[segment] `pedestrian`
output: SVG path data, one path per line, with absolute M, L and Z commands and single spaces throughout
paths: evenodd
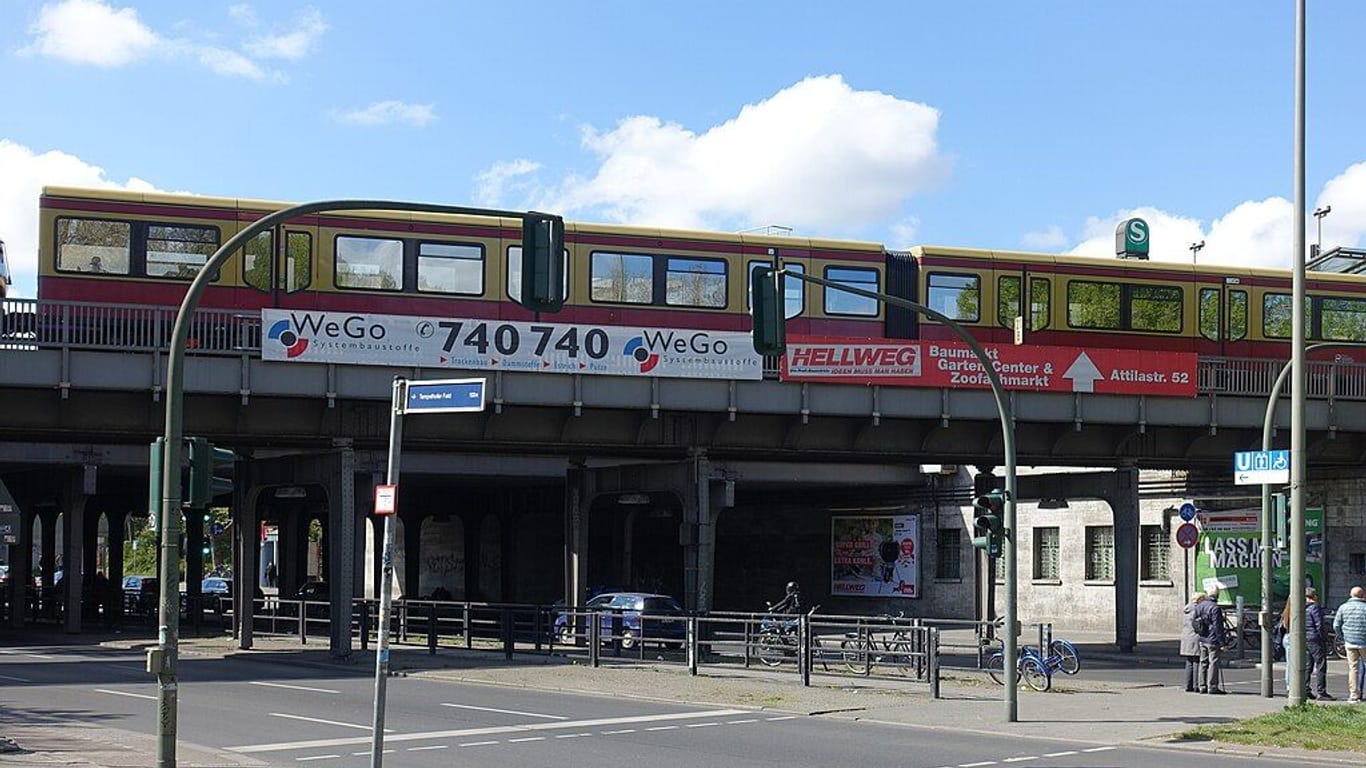
M 267 565 L 265 574 L 266 580 L 266 586 L 271 587 L 275 587 L 276 585 L 277 569 L 275 563 L 272 562 Z
M 1337 609 L 1334 621 L 1334 632 L 1343 642 L 1347 659 L 1349 691 L 1348 700 L 1354 702 L 1362 702 L 1366 695 L 1360 681 L 1363 669 L 1366 669 L 1366 591 L 1360 586 L 1354 586 L 1350 592 L 1350 598 Z
M 1185 691 L 1190 692 L 1199 692 L 1200 688 L 1199 658 L 1200 650 L 1199 637 L 1195 631 L 1193 624 L 1194 615 L 1201 601 L 1205 599 L 1205 592 L 1197 591 L 1192 594 L 1189 603 L 1184 607 L 1180 643 L 1180 654 L 1185 662 Z
M 1192 623 L 1199 640 L 1199 692 L 1214 695 L 1223 695 L 1221 671 L 1223 647 L 1227 639 L 1224 623 L 1224 613 L 1218 602 L 1219 588 L 1215 586 L 1209 589 L 1205 599 L 1200 602 L 1193 613 Z
M 1305 630 L 1306 653 L 1310 667 L 1309 683 L 1311 691 L 1309 695 L 1309 699 L 1334 700 L 1336 698 L 1327 692 L 1326 685 L 1327 654 L 1330 641 L 1322 607 L 1318 602 L 1316 589 L 1309 586 L 1306 590 Z

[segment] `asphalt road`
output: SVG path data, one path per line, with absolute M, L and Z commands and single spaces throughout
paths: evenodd
M 1022 763 L 1063 768 L 1089 766 L 1148 768 L 1157 763 L 1215 767 L 1247 765 L 1250 758 L 1066 740 L 1064 727 L 1041 732 L 1035 738 L 796 715 L 773 711 L 582 695 L 399 677 L 390 680 L 385 763 L 396 766 L 584 766 L 632 764 L 662 767 L 865 766 L 984 768 Z M 249 756 L 277 766 L 317 765 L 326 768 L 368 767 L 373 680 L 367 670 L 301 666 L 283 656 L 181 659 L 180 740 Z M 6 718 L 54 724 L 76 720 L 150 734 L 155 730 L 155 685 L 143 669 L 143 654 L 88 646 L 0 648 L 0 708 Z M 1257 760 L 1268 767 L 1303 763 Z

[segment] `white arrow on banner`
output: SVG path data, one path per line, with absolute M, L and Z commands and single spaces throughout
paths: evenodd
M 1094 392 L 1094 382 L 1098 380 L 1105 380 L 1105 376 L 1101 373 L 1087 354 L 1083 350 L 1061 378 L 1072 380 L 1072 392 Z

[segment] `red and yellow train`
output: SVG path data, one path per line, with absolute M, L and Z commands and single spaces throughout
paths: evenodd
M 786 267 L 865 289 L 883 291 L 928 305 L 970 328 L 981 341 L 1010 343 L 1016 316 L 1022 316 L 1028 344 L 1186 351 L 1208 355 L 1286 358 L 1291 330 L 1291 277 L 1287 271 L 924 246 L 896 252 L 876 243 L 571 223 L 566 226 L 568 300 L 556 322 L 747 331 L 748 273 L 779 253 Z M 359 211 L 302 217 L 256 239 L 228 260 L 203 297 L 201 307 L 250 311 L 266 307 L 531 321 L 534 315 L 511 299 L 520 291 L 520 220 L 428 214 Z M 39 299 L 139 305 L 178 305 L 187 283 L 219 245 L 259 217 L 288 206 L 267 201 L 49 187 L 40 200 Z M 789 334 L 867 338 L 950 339 L 953 333 L 945 326 L 849 293 L 792 280 L 785 287 Z M 1330 341 L 1366 341 L 1366 277 L 1314 272 L 1308 282 L 1310 339 Z

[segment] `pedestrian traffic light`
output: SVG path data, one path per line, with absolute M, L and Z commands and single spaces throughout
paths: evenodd
M 207 539 L 203 541 L 201 548 L 201 553 L 207 557 L 211 555 L 211 542 Z
M 233 493 L 232 471 L 237 457 L 231 450 L 216 447 L 206 439 L 196 437 L 186 438 L 189 463 L 189 490 L 187 497 L 189 507 L 199 509 L 207 507 L 216 498 Z
M 1005 533 L 1003 516 L 1005 500 L 1003 492 L 999 490 L 994 490 L 976 496 L 973 502 L 976 512 L 974 520 L 974 537 L 972 541 L 975 547 L 986 550 L 989 556 L 996 557 L 1001 554 Z
M 564 221 L 562 217 L 543 213 L 529 212 L 523 216 L 521 297 L 515 297 L 523 306 L 534 311 L 554 313 L 560 311 L 565 299 Z
M 751 310 L 753 325 L 752 335 L 754 350 L 761 355 L 779 355 L 785 353 L 785 311 L 783 299 L 779 287 L 781 278 L 772 266 L 759 266 L 751 270 Z

